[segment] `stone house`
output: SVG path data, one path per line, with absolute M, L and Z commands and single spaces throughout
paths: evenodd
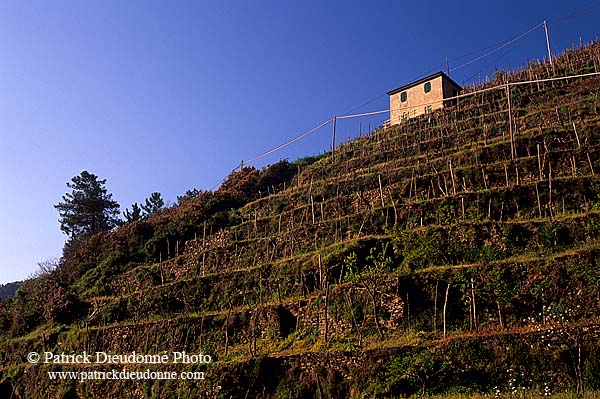
M 461 86 L 455 82 L 441 71 L 388 92 L 390 103 L 390 118 L 387 124 L 391 125 L 398 124 L 409 118 L 428 113 L 433 111 L 455 103 L 455 100 L 445 101 L 443 100 L 457 96 L 462 90 Z

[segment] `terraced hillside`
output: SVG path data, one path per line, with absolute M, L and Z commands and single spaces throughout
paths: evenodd
M 512 83 L 594 73 L 600 71 L 600 44 L 565 52 L 553 65 L 538 63 L 468 91 L 489 90 L 461 98 L 457 105 L 338 146 L 335 153 L 259 171 L 248 167 L 231 175 L 215 197 L 210 193 L 189 192 L 175 208 L 72 245 L 56 271 L 22 288 L 16 298 L 1 307 L 0 396 L 21 398 L 50 397 L 139 397 L 300 398 L 393 397 L 422 393 L 499 391 L 504 395 L 523 388 L 535 391 L 600 389 L 600 177 L 600 75 L 505 86 L 506 79 Z M 117 365 L 117 369 L 204 371 L 204 380 L 139 380 L 53 381 L 46 372 L 109 370 L 109 365 L 28 364 L 26 355 L 32 351 L 62 353 L 96 352 L 153 354 L 176 351 L 211 355 L 211 364 Z

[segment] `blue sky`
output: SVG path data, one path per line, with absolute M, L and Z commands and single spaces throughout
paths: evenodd
M 464 0 L 458 6 L 447 1 L 402 2 L 398 1 L 324 1 L 320 2 L 276 1 L 61 1 L 0 1 L 0 283 L 23 279 L 35 271 L 37 262 L 60 256 L 65 237 L 60 231 L 54 206 L 67 191 L 66 182 L 85 169 L 107 180 L 107 187 L 123 209 L 157 191 L 172 203 L 189 188 L 210 189 L 242 161 L 286 141 L 332 117 L 354 109 L 361 112 L 388 108 L 387 91 L 442 68 L 447 56 L 451 69 L 496 47 L 548 19 L 553 52 L 595 39 L 599 29 L 600 6 L 594 1 L 507 1 L 485 5 L 479 1 Z M 547 53 L 543 29 L 538 29 L 511 45 L 451 74 L 458 83 L 470 82 L 499 68 L 518 67 Z M 293 159 L 327 150 L 330 128 L 326 128 L 254 165 L 260 167 L 283 158 Z M 338 123 L 338 138 L 344 140 L 381 123 L 385 116 Z

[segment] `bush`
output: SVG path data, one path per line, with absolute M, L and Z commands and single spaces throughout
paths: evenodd
M 600 390 L 600 353 L 598 351 L 590 353 L 588 357 L 585 362 L 585 380 L 589 388 L 596 390 Z
M 49 287 L 51 288 L 47 291 L 46 300 L 43 309 L 44 318 L 48 322 L 68 324 L 78 319 L 84 315 L 87 309 L 86 304 L 79 299 L 78 296 L 64 288 L 59 286 Z
M 504 228 L 504 243 L 507 248 L 524 248 L 529 242 L 532 236 L 532 232 L 526 227 L 522 225 L 518 224 L 507 224 Z
M 296 168 L 286 160 L 282 160 L 269 166 L 261 171 L 258 180 L 258 187 L 261 192 L 269 192 L 271 188 L 281 189 L 284 184 L 289 184 L 295 175 Z
M 569 230 L 566 226 L 559 222 L 550 222 L 542 224 L 538 228 L 538 238 L 541 244 L 546 248 L 559 247 L 567 245 L 571 242 L 571 238 Z

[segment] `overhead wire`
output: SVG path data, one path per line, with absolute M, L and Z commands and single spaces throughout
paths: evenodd
M 242 162 L 238 167 L 248 164 L 273 153 L 290 145 L 313 133 L 333 121 L 333 118 L 332 118 L 288 141 L 280 145 Z M 420 104 L 412 107 L 407 107 L 406 109 L 418 108 L 427 105 L 432 105 L 441 102 L 456 99 L 491 90 L 495 88 L 486 89 L 457 96 L 424 104 Z M 348 115 L 348 114 L 335 117 L 337 119 L 347 119 L 381 114 L 392 111 L 390 108 L 386 110 L 375 111 L 364 113 Z M 543 23 L 537 26 L 511 40 L 511 43 L 543 25 Z M 564 77 L 567 78 L 572 78 L 584 76 L 591 76 L 596 74 L 586 74 L 580 76 Z M 506 47 L 509 43 L 507 43 L 498 48 L 498 49 Z M 488 55 L 492 54 L 497 51 L 488 52 Z M 558 80 L 563 78 L 553 78 L 552 80 Z M 548 80 L 540 80 L 534 82 L 542 82 Z
M 235 170 L 264 157 L 274 153 L 304 138 L 335 120 L 332 118 L 282 144 L 242 162 L 233 170 Z M 519 40 L 543 26 L 545 22 L 542 22 L 523 33 L 514 37 L 506 42 L 497 42 L 503 44 L 486 53 L 449 70 L 448 72 L 453 72 L 472 64 L 495 53 Z M 339 116 L 335 117 L 337 119 L 347 119 L 381 114 L 392 111 L 390 109 L 350 115 L 350 113 L 367 105 L 385 96 L 386 92 L 369 100 L 353 108 Z M 496 45 L 489 46 L 452 59 L 453 61 L 461 59 L 488 49 Z M 495 88 L 490 88 L 457 96 L 450 99 L 456 99 L 494 89 Z M 563 17 L 555 20 L 556 22 L 580 16 L 582 12 L 578 12 L 569 16 Z M 440 68 L 444 64 L 439 64 L 420 76 L 417 80 Z M 214 187 L 221 185 L 227 179 L 225 178 Z M 597 7 L 597 4 L 586 10 L 587 11 Z M 595 74 L 587 74 L 581 76 L 597 75 Z M 418 107 L 424 106 L 420 104 Z M 590 3 L 595 4 L 595 1 Z M 443 101 L 448 101 L 448 98 Z
M 500 60 L 510 53 L 511 53 L 512 49 L 506 49 L 508 50 L 502 53 L 491 62 L 487 64 L 486 63 L 486 68 L 493 64 L 495 64 Z M 472 81 L 473 78 L 482 72 L 483 68 L 470 76 L 466 79 L 463 80 L 463 83 Z
M 544 22 L 543 22 L 523 33 L 515 37 L 501 46 L 496 48 L 495 49 L 484 54 L 460 65 L 450 70 L 452 72 L 462 68 L 466 66 L 476 62 L 490 55 L 495 53 L 505 47 L 513 43 L 529 34 L 534 31 L 538 29 L 544 25 Z
M 459 99 L 490 91 L 496 90 L 510 86 L 514 86 L 528 84 L 562 80 L 586 77 L 596 76 L 600 75 L 600 72 L 581 74 L 568 76 L 515 82 L 510 82 L 500 85 L 457 95 L 456 96 L 408 107 L 401 108 L 404 110 L 420 108 L 427 105 L 431 105 L 435 104 Z M 294 138 L 280 145 L 240 163 L 234 170 L 235 170 L 273 153 L 294 143 L 311 134 L 335 120 L 332 118 L 322 123 Z M 391 112 L 392 108 L 371 112 L 339 116 L 335 119 L 347 119 L 375 115 Z M 225 177 L 211 189 L 211 191 L 222 184 L 228 178 Z
M 401 108 L 404 109 L 408 109 L 419 108 L 426 105 L 432 105 L 437 103 L 450 101 L 467 97 L 505 87 L 506 85 L 511 86 L 562 80 L 595 76 L 600 75 L 600 72 L 594 72 L 592 73 L 582 74 L 559 77 L 550 78 L 506 83 L 501 85 L 495 86 L 458 95 L 413 106 Z M 294 142 L 299 140 L 309 134 L 332 122 L 332 118 L 297 137 L 281 145 L 248 160 L 243 163 L 246 164 L 254 161 L 260 158 L 270 154 Z M 375 115 L 390 112 L 392 109 L 382 110 L 356 114 L 340 116 L 336 117 L 336 119 L 347 119 Z
M 376 115 L 381 114 L 387 112 L 389 112 L 389 110 L 383 110 L 381 111 L 376 111 L 358 114 L 350 115 L 337 116 L 336 119 L 346 119 L 360 117 Z
M 594 0 L 584 6 L 584 8 L 570 15 L 558 18 L 550 21 L 556 23 L 556 22 L 560 22 L 565 20 L 574 19 L 578 18 L 582 16 L 588 15 L 589 11 L 590 11 L 600 6 L 600 3 L 597 2 L 597 0 Z
M 333 121 L 333 119 L 330 119 L 324 122 L 317 126 L 288 141 L 280 145 L 242 162 L 242 165 L 247 164 L 264 157 L 271 154 L 292 144 L 311 134 Z
M 501 46 L 477 58 L 452 69 L 448 72 L 452 72 L 465 66 L 477 61 L 490 55 L 509 45 L 530 33 L 542 26 L 543 26 L 543 22 L 526 32 L 509 40 L 508 42 L 504 41 L 497 42 L 493 44 L 471 52 L 462 55 L 448 60 L 449 61 L 457 61 L 489 49 L 501 44 Z M 383 93 L 343 113 L 341 116 L 345 116 L 352 112 L 365 106 L 385 96 L 387 93 Z M 438 64 L 422 74 L 419 75 L 410 81 L 415 81 L 427 76 L 432 73 L 439 70 L 444 67 L 444 64 Z

